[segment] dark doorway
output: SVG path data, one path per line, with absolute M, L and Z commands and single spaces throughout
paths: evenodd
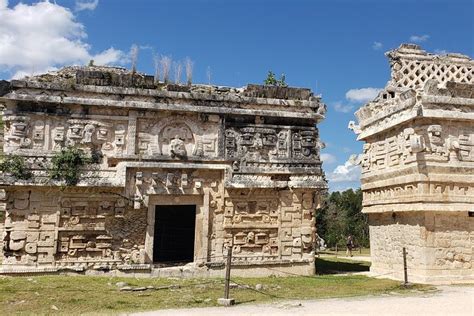
M 196 215 L 196 205 L 157 205 L 155 209 L 155 226 L 153 252 L 153 262 L 158 263 L 194 262 L 195 219 Z

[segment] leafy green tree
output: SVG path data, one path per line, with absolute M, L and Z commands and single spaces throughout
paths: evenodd
M 327 199 L 325 206 L 317 212 L 316 219 L 316 224 L 318 233 L 321 238 L 325 239 L 327 245 L 333 248 L 336 244 L 340 247 L 345 247 L 346 239 L 348 235 L 353 235 L 356 245 L 367 247 L 369 246 L 369 237 L 367 215 L 362 213 L 362 192 L 360 189 L 354 190 L 350 189 L 342 192 L 337 191 L 330 194 Z

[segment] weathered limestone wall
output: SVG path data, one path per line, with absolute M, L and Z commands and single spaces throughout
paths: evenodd
M 50 188 L 31 190 L 20 189 L 9 191 L 4 201 L 6 210 L 5 235 L 4 240 L 6 244 L 3 253 L 3 266 L 55 266 L 59 268 L 82 269 L 88 268 L 101 269 L 111 268 L 119 264 L 144 263 L 144 246 L 146 226 L 146 213 L 144 209 L 134 210 L 131 202 L 121 197 L 115 192 L 92 190 L 81 188 L 61 190 L 57 188 Z
M 0 272 L 11 273 L 82 271 L 86 273 L 147 274 L 159 276 L 183 275 L 206 276 L 222 274 L 228 247 L 232 248 L 234 266 L 243 275 L 262 275 L 279 274 L 278 268 L 288 272 L 311 274 L 314 270 L 315 213 L 327 188 L 320 160 L 321 142 L 316 124 L 325 117 L 325 105 L 308 89 L 252 85 L 245 88 L 170 85 L 154 82 L 152 77 L 109 67 L 68 67 L 57 72 L 8 83 L 0 94 L 0 104 L 4 105 L 5 154 L 23 156 L 32 177 L 26 180 L 17 179 L 8 172 L 0 175 L 0 188 L 4 194 L 5 223 L 3 261 Z M 154 258 L 155 212 L 158 205 L 196 205 L 193 263 L 186 267 L 169 268 L 170 263 L 157 262 Z M 86 154 L 98 157 L 97 161 L 81 168 L 79 183 L 67 187 L 63 181 L 51 179 L 48 170 L 56 153 L 73 146 Z
M 314 262 L 314 241 L 313 236 L 315 232 L 314 209 L 314 192 L 308 190 L 300 191 L 265 189 L 253 190 L 255 191 L 229 190 L 225 203 L 223 222 L 216 221 L 216 231 L 224 231 L 224 244 L 233 244 L 233 251 L 237 262 L 243 263 L 264 257 L 266 261 L 289 262 L 293 259 L 301 259 L 310 262 Z M 220 230 L 219 223 L 223 224 Z
M 409 281 L 418 282 L 433 282 L 437 283 L 464 282 L 474 280 L 473 248 L 474 242 L 474 218 L 468 216 L 467 212 L 454 212 L 450 213 L 436 212 L 403 212 L 391 214 L 387 213 L 369 214 L 372 262 L 371 271 L 377 274 L 381 274 L 399 279 L 403 279 L 403 266 L 402 247 L 407 248 L 408 275 Z
M 458 54 L 436 55 L 426 53 L 418 45 L 404 44 L 397 49 L 387 53 L 391 66 L 391 79 L 375 99 L 355 112 L 360 124 L 350 123 L 349 127 L 353 129 L 360 140 L 364 141 L 363 153 L 358 159 L 362 169 L 363 212 L 369 213 L 373 264 L 371 270 L 378 274 L 388 274 L 399 279 L 403 278 L 401 247 L 408 247 L 408 272 L 416 281 L 427 282 L 472 281 L 474 277 L 472 249 L 474 245 L 472 234 L 474 203 L 474 61 L 467 56 Z

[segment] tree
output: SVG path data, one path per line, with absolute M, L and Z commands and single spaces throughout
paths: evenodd
M 345 247 L 345 241 L 348 235 L 353 235 L 356 244 L 361 246 L 368 247 L 369 243 L 368 221 L 366 214 L 361 213 L 362 207 L 362 192 L 360 189 L 354 190 L 350 189 L 342 192 L 333 192 L 328 197 L 325 206 L 317 212 L 316 219 L 316 224 L 318 233 L 321 238 L 325 239 L 327 246 L 337 246 Z

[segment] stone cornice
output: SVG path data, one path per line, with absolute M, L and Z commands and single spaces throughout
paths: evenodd
M 407 203 L 400 203 L 385 204 L 370 206 L 363 207 L 362 212 L 365 213 L 375 213 L 398 212 L 423 212 L 427 211 L 436 212 L 470 212 L 474 211 L 474 204 L 470 203 L 454 203 L 450 201 L 445 203 L 441 202 L 432 202 L 432 203 L 424 201 L 425 202 Z
M 318 122 L 324 119 L 324 115 L 315 112 L 308 107 L 306 111 L 297 112 L 296 109 L 279 107 L 263 109 L 255 106 L 249 106 L 249 108 L 228 107 L 222 106 L 195 105 L 190 103 L 182 104 L 167 103 L 148 101 L 127 101 L 113 100 L 101 98 L 66 96 L 56 96 L 40 95 L 34 96 L 27 93 L 18 93 L 10 93 L 0 99 L 5 102 L 10 100 L 15 101 L 36 102 L 55 103 L 65 105 L 76 105 L 97 106 L 140 110 L 149 110 L 154 111 L 165 110 L 175 112 L 191 112 L 217 114 L 255 115 L 274 117 L 281 117 L 305 119 L 310 119 Z

